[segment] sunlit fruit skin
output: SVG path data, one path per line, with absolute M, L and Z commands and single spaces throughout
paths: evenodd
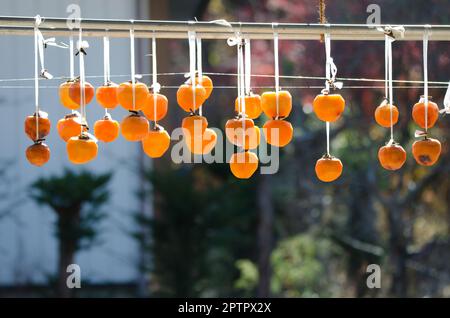
M 436 139 L 426 137 L 423 140 L 415 141 L 412 146 L 412 152 L 414 157 L 416 161 L 419 165 L 427 166 L 431 166 L 435 164 L 438 160 L 441 152 L 441 143 Z
M 72 137 L 79 136 L 82 130 L 81 118 L 80 118 L 79 114 L 73 113 L 75 114 L 69 114 L 67 115 L 63 118 L 58 121 L 57 126 L 58 136 L 59 134 L 60 138 L 66 142 Z M 83 127 L 83 131 L 87 131 L 85 127 Z
M 50 132 L 51 127 L 51 123 L 49 119 L 48 120 L 48 115 L 44 112 L 40 111 L 38 117 L 38 133 L 36 133 L 36 113 L 30 116 L 27 116 L 24 123 L 24 130 L 26 134 L 31 140 L 36 141 L 45 138 Z
M 164 155 L 170 145 L 170 137 L 168 133 L 162 127 L 158 126 L 158 128 L 150 130 L 146 136 L 142 140 L 142 146 L 143 150 L 149 157 L 154 158 L 158 158 Z
M 391 107 L 389 104 L 385 103 L 380 105 L 376 108 L 374 116 L 377 123 L 379 125 L 383 127 L 387 128 L 391 127 L 391 108 L 392 110 L 392 125 L 395 125 L 398 121 L 399 115 L 398 108 L 394 105 Z
M 277 96 L 276 92 L 264 92 L 261 96 L 261 109 L 269 118 L 274 119 L 282 119 L 288 117 L 292 109 L 292 98 L 291 94 L 287 91 L 278 91 L 278 113 L 277 110 Z
M 227 138 L 231 143 L 235 145 L 240 146 L 244 143 L 244 139 L 246 135 L 251 137 L 254 133 L 254 123 L 252 119 L 248 118 L 237 117 L 227 121 L 225 127 L 225 133 Z
M 148 97 L 149 91 L 147 86 L 143 83 L 139 82 L 135 82 L 134 86 L 135 94 L 135 103 L 133 107 L 133 84 L 130 82 L 124 82 L 119 85 L 117 92 L 117 96 L 119 104 L 126 110 L 133 110 L 137 111 L 142 109 L 144 106 Z
M 186 137 L 185 141 L 188 149 L 191 153 L 201 155 L 207 154 L 211 152 L 214 148 L 217 142 L 217 136 L 216 132 L 212 129 L 206 128 L 204 132 L 201 136 L 197 136 L 193 138 L 189 137 Z
M 140 141 L 148 134 L 149 130 L 149 122 L 145 117 L 138 114 L 133 113 L 122 120 L 121 125 L 121 132 L 123 137 L 128 141 L 134 141 L 132 142 Z
M 259 117 L 260 116 L 262 112 L 261 103 L 261 96 L 257 94 L 249 94 L 251 95 L 244 96 L 243 99 L 245 103 L 245 113 L 247 117 L 251 119 L 255 119 Z M 239 102 L 239 98 L 238 96 L 235 100 L 235 111 L 238 113 L 242 112 L 243 104 L 242 99 L 241 102 L 241 106 Z
M 80 105 L 72 100 L 69 93 L 71 85 L 72 85 L 73 81 L 69 81 L 62 83 L 59 87 L 59 93 L 60 103 L 65 107 L 69 109 L 74 110 L 78 109 Z
M 118 85 L 112 82 L 110 82 L 105 85 L 103 85 L 97 88 L 96 93 L 96 99 L 99 104 L 104 108 L 108 109 L 112 109 L 116 108 L 119 103 L 117 95 L 118 87 Z
M 81 97 L 80 95 L 81 91 L 80 82 L 81 81 L 77 80 L 73 82 L 72 82 L 69 89 L 69 98 L 79 106 L 81 102 Z M 89 104 L 92 100 L 95 94 L 95 90 L 93 86 L 88 82 L 84 83 L 85 105 Z
M 259 161 L 257 155 L 248 151 L 243 152 L 235 153 L 230 157 L 230 170 L 234 176 L 240 179 L 248 179 L 254 174 L 258 167 Z
M 398 144 L 393 144 L 391 145 L 387 145 L 380 148 L 378 152 L 378 158 L 381 166 L 385 169 L 394 171 L 399 169 L 403 166 L 405 162 L 407 157 L 406 152 L 403 147 Z
M 412 115 L 414 122 L 419 126 L 424 129 L 425 129 L 425 106 L 424 102 L 418 102 L 413 106 Z M 427 128 L 430 128 L 434 126 L 438 119 L 439 115 L 439 108 L 436 103 L 430 101 L 428 102 L 427 117 Z
M 339 94 L 320 94 L 315 97 L 313 104 L 313 110 L 316 115 L 321 121 L 328 122 L 333 122 L 339 119 L 345 108 L 345 101 L 343 97 Z
M 162 119 L 167 115 L 168 107 L 168 100 L 166 96 L 158 93 L 157 94 L 149 93 L 145 103 L 141 109 L 144 114 L 148 120 L 154 121 L 158 121 Z M 155 98 L 156 100 L 156 117 L 155 114 Z
M 329 156 L 324 156 L 316 162 L 315 169 L 316 174 L 317 178 L 323 182 L 331 182 L 337 180 L 341 175 L 343 170 L 343 166 L 341 161 L 337 158 Z
M 196 85 L 200 85 L 204 87 L 206 92 L 205 99 L 205 100 L 209 98 L 213 90 L 213 83 L 211 78 L 205 75 L 204 74 L 200 80 L 198 76 L 197 75 L 195 79 Z M 189 79 L 187 83 L 187 84 L 191 84 L 191 80 Z
M 115 120 L 113 120 L 110 116 L 106 116 L 101 120 L 99 120 L 95 122 L 94 127 L 94 133 L 95 137 L 99 140 L 107 143 L 116 140 L 119 134 L 120 128 L 120 127 L 119 123 Z
M 96 158 L 98 151 L 98 146 L 96 141 L 85 134 L 81 134 L 80 136 L 72 137 L 67 141 L 66 148 L 68 156 L 69 161 L 75 164 L 84 164 L 89 162 Z
M 187 138 L 196 137 L 198 138 L 203 135 L 204 132 L 208 126 L 208 122 L 206 118 L 206 117 L 198 115 L 191 115 L 182 119 L 182 125 L 183 135 Z
M 283 120 L 268 120 L 263 127 L 263 131 L 266 141 L 271 145 L 278 147 L 283 147 L 290 143 L 293 137 L 293 128 L 290 122 Z
M 257 125 L 253 127 L 246 130 L 245 140 L 244 144 L 239 138 L 237 141 L 237 145 L 241 147 L 245 150 L 249 150 L 256 149 L 259 145 L 260 143 L 261 133 L 260 129 Z
M 177 103 L 184 111 L 189 112 L 193 112 L 199 108 L 203 104 L 206 99 L 207 94 L 205 88 L 200 85 L 196 85 L 194 90 L 193 86 L 188 84 L 182 84 L 177 91 Z M 195 96 L 195 105 L 194 102 L 194 94 Z
M 37 166 L 41 166 L 48 162 L 50 158 L 50 150 L 48 146 L 44 143 L 40 142 L 37 142 L 30 146 L 26 149 L 26 157 L 30 164 Z

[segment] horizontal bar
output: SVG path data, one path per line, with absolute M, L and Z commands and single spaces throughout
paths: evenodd
M 129 29 L 134 28 L 136 38 L 151 38 L 154 33 L 156 38 L 179 39 L 186 39 L 188 31 L 196 31 L 199 37 L 206 39 L 226 39 L 238 31 L 252 39 L 273 39 L 273 32 L 275 27 L 281 39 L 292 40 L 319 40 L 322 33 L 329 32 L 332 40 L 384 40 L 384 34 L 376 29 L 376 27 L 383 27 L 387 25 L 345 24 L 328 24 L 290 23 L 280 23 L 274 26 L 270 23 L 248 23 L 232 22 L 230 27 L 221 24 L 210 22 L 140 20 L 114 20 L 82 19 L 81 24 L 84 36 L 95 37 L 101 37 L 107 35 L 111 37 L 124 38 L 129 37 Z M 32 35 L 35 21 L 35 17 L 16 17 L 0 16 L 0 35 Z M 67 36 L 78 33 L 77 29 L 71 31 L 67 25 L 67 18 L 43 18 L 43 21 L 39 27 L 42 32 L 48 36 Z M 429 41 L 450 41 L 450 25 L 432 25 Z M 426 25 L 404 25 L 405 31 L 404 37 L 396 40 L 422 40 Z

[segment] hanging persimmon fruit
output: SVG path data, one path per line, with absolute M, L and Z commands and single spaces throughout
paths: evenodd
M 436 139 L 424 137 L 424 139 L 414 142 L 412 146 L 412 152 L 415 159 L 418 164 L 425 166 L 430 166 L 435 164 L 439 158 L 441 151 L 441 143 Z
M 41 166 L 48 162 L 50 158 L 50 150 L 48 146 L 44 143 L 41 141 L 37 141 L 26 149 L 26 157 L 28 161 L 32 164 L 36 166 Z
M 412 116 L 415 123 L 422 128 L 425 129 L 425 104 L 422 95 L 420 101 L 413 106 L 412 112 Z M 432 128 L 438 120 L 439 114 L 439 108 L 436 103 L 431 101 L 431 96 L 429 96 L 428 106 L 427 113 L 427 128 Z
M 261 132 L 259 126 L 255 126 L 246 130 L 245 139 L 244 143 L 242 143 L 242 140 L 238 140 L 238 146 L 242 147 L 245 150 L 250 150 L 255 149 L 259 146 L 261 137 Z
M 136 112 L 131 112 L 131 114 L 123 119 L 120 126 L 122 135 L 126 140 L 131 141 L 140 141 L 148 134 L 149 130 L 149 123 L 147 119 L 143 116 Z
M 39 112 L 32 115 L 26 117 L 24 124 L 24 129 L 26 134 L 31 140 L 36 141 L 44 138 L 50 133 L 51 123 L 46 112 L 38 111 Z
M 71 99 L 69 92 L 70 92 L 70 89 L 71 85 L 75 82 L 72 80 L 68 80 L 60 85 L 59 88 L 59 93 L 60 103 L 65 107 L 69 109 L 74 110 L 78 109 L 80 105 Z
M 256 134 L 254 131 L 254 120 L 245 117 L 241 114 L 232 119 L 227 121 L 225 127 L 225 133 L 228 140 L 234 145 L 241 146 L 246 135 L 247 136 L 251 136 Z
M 313 104 L 313 110 L 315 114 L 321 121 L 328 122 L 334 122 L 339 119 L 345 108 L 345 101 L 343 97 L 339 94 L 330 94 L 323 92 L 315 97 Z
M 315 167 L 315 172 L 318 179 L 324 182 L 331 182 L 337 180 L 341 175 L 343 170 L 343 166 L 341 160 L 337 158 L 330 155 L 325 155 L 317 161 Z
M 208 122 L 206 118 L 206 117 L 192 113 L 187 117 L 185 117 L 182 121 L 182 126 L 183 134 L 185 137 L 189 137 L 198 138 L 203 135 L 204 131 L 206 130 L 208 126 Z
M 66 146 L 69 161 L 75 164 L 84 164 L 96 158 L 98 151 L 98 146 L 96 141 L 89 133 L 83 133 L 78 136 L 70 138 L 67 143 Z
M 400 169 L 406 161 L 406 152 L 400 144 L 393 142 L 384 146 L 379 149 L 378 154 L 378 158 L 381 165 L 384 169 L 388 170 L 392 170 L 392 171 Z
M 235 153 L 231 156 L 230 163 L 230 169 L 234 176 L 241 179 L 248 179 L 254 174 L 258 167 L 259 163 L 258 157 L 255 153 L 247 151 Z
M 195 136 L 193 137 L 186 135 L 185 140 L 187 146 L 190 152 L 194 154 L 202 155 L 210 153 L 215 146 L 217 141 L 217 136 L 216 132 L 212 129 L 206 128 L 204 132 L 199 136 Z
M 206 89 L 201 85 L 195 85 L 195 90 L 192 85 L 185 83 L 178 88 L 177 93 L 177 103 L 184 111 L 189 112 L 194 112 L 205 102 L 207 94 Z
M 94 133 L 95 137 L 99 140 L 107 143 L 116 140 L 119 134 L 120 127 L 119 123 L 115 120 L 113 120 L 110 114 L 106 114 L 103 119 L 99 120 L 97 120 L 94 124 Z
M 202 75 L 200 80 L 198 75 L 196 75 L 195 80 L 196 86 L 198 85 L 202 86 L 205 90 L 206 94 L 205 96 L 205 100 L 209 98 L 213 90 L 213 84 L 212 80 L 209 76 L 203 75 Z M 191 85 L 191 81 L 189 78 L 186 84 Z
M 81 116 L 78 112 L 74 112 L 65 116 L 65 117 L 59 120 L 57 124 L 57 130 L 59 135 L 61 139 L 67 142 L 71 137 L 78 136 L 82 130 L 82 121 Z M 86 127 L 83 127 L 83 131 L 86 131 Z
M 264 134 L 267 142 L 271 145 L 279 147 L 283 147 L 287 145 L 292 140 L 293 134 L 293 127 L 290 122 L 283 120 L 279 120 L 275 119 L 273 120 L 269 120 L 264 124 L 263 129 Z
M 135 111 L 141 110 L 144 106 L 148 97 L 149 91 L 147 85 L 143 83 L 135 81 L 134 86 L 131 80 L 127 82 L 124 82 L 119 85 L 117 92 L 117 96 L 119 104 L 126 110 Z M 133 86 L 134 88 L 134 95 L 135 93 L 134 102 L 135 103 L 133 106 Z
M 376 108 L 374 116 L 377 123 L 379 125 L 383 127 L 387 128 L 391 127 L 391 109 L 392 111 L 392 125 L 394 125 L 398 122 L 399 114 L 398 108 L 394 105 L 391 106 L 385 99 L 380 105 Z
M 119 103 L 117 94 L 118 90 L 118 86 L 117 84 L 110 81 L 109 80 L 106 84 L 101 86 L 97 88 L 96 93 L 96 99 L 97 101 L 103 108 L 108 109 L 114 109 L 118 104 Z
M 81 79 L 77 78 L 71 84 L 69 88 L 69 95 L 70 99 L 78 105 L 80 105 L 81 101 L 81 99 L 80 92 L 81 94 L 80 80 Z M 89 104 L 92 100 L 95 94 L 95 90 L 93 86 L 88 82 L 84 82 L 84 87 L 85 105 Z
M 168 100 L 166 96 L 159 93 L 155 93 L 151 92 L 148 96 L 141 110 L 144 114 L 149 120 L 158 121 L 162 119 L 167 115 L 168 107 Z M 154 102 L 156 98 L 156 103 Z
M 243 101 L 241 99 L 241 106 L 240 103 L 239 98 L 238 96 L 235 100 L 235 110 L 237 113 L 241 112 L 240 109 L 242 104 L 245 103 L 245 113 L 249 119 L 254 119 L 258 118 L 261 114 L 262 112 L 261 101 L 261 96 L 257 94 L 250 92 L 250 94 L 244 96 Z
M 261 96 L 261 109 L 269 118 L 274 119 L 283 119 L 288 117 L 292 109 L 292 98 L 291 94 L 287 91 L 279 91 L 278 94 L 275 92 L 264 92 Z M 277 105 L 277 95 L 278 97 L 278 108 Z
M 162 156 L 166 152 L 170 145 L 170 137 L 166 130 L 161 126 L 156 124 L 154 128 L 152 128 L 142 140 L 142 146 L 143 150 L 149 157 L 154 158 L 158 158 Z

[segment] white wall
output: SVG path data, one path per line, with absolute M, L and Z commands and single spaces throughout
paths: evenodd
M 0 159 L 13 159 L 15 163 L 9 172 L 14 181 L 7 187 L 11 193 L 10 199 L 15 192 L 25 198 L 12 212 L 14 217 L 0 219 L 0 284 L 10 284 L 30 281 L 41 282 L 45 280 L 47 274 L 54 274 L 57 260 L 57 246 L 53 234 L 55 216 L 49 209 L 35 205 L 26 192 L 29 184 L 39 177 L 61 173 L 65 166 L 76 170 L 87 169 L 98 172 L 114 170 L 113 182 L 110 187 L 112 195 L 111 200 L 105 210 L 108 216 L 102 225 L 102 244 L 79 254 L 76 261 L 80 264 L 83 277 L 93 281 L 129 281 L 137 278 L 136 263 L 138 259 L 138 249 L 136 243 L 127 232 L 133 230 L 132 213 L 137 210 L 138 204 L 135 195 L 139 182 L 129 163 L 137 163 L 140 144 L 125 142 L 122 137 L 111 145 L 99 144 L 99 156 L 95 161 L 82 167 L 73 166 L 67 160 L 64 142 L 59 139 L 56 130 L 56 121 L 69 111 L 58 103 L 57 88 L 42 88 L 40 102 L 43 109 L 48 112 L 53 125 L 52 130 L 47 142 L 51 149 L 51 161 L 41 169 L 30 165 L 25 159 L 24 152 L 30 142 L 23 133 L 23 119 L 34 111 L 34 98 L 33 81 L 25 82 L 0 82 Z M 65 17 L 67 4 L 73 3 L 80 4 L 83 18 L 107 18 L 132 19 L 147 18 L 146 1 L 93 0 L 2 0 L 0 6 L 0 15 L 32 16 L 39 14 L 44 17 Z M 0 79 L 15 78 L 31 78 L 34 73 L 33 40 L 32 36 L 0 36 Z M 129 74 L 129 41 L 125 39 L 111 39 L 111 74 Z M 49 47 L 46 51 L 46 67 L 55 76 L 68 75 L 68 50 Z M 86 60 L 86 75 L 103 75 L 102 48 L 102 39 L 87 38 L 90 46 Z M 97 119 L 101 118 L 103 111 L 94 101 L 88 105 L 88 119 L 91 125 Z M 114 118 L 121 119 L 127 112 L 118 109 L 111 112 Z M 40 85 L 55 86 L 60 84 L 60 80 L 45 81 Z M 102 83 L 102 78 L 88 79 L 95 87 Z M 8 85 L 25 85 L 29 88 L 4 88 Z M 137 71 L 149 73 L 145 63 Z M 130 79 L 125 77 L 113 78 L 117 83 Z M 0 207 L 8 204 L 9 200 L 2 200 Z M 148 49 L 136 53 L 143 57 Z M 58 39 L 67 43 L 67 37 Z

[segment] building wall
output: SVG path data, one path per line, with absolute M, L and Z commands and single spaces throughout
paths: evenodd
M 56 86 L 60 85 L 61 79 L 41 82 L 40 98 L 42 109 L 48 112 L 53 126 L 47 142 L 51 149 L 51 162 L 42 168 L 33 167 L 25 160 L 24 151 L 31 143 L 23 133 L 23 119 L 34 112 L 34 98 L 33 81 L 8 82 L 0 81 L 0 160 L 13 160 L 8 174 L 12 181 L 0 180 L 0 186 L 10 194 L 0 201 L 0 209 L 11 203 L 14 198 L 19 198 L 19 204 L 15 204 L 8 217 L 0 219 L 0 285 L 33 282 L 45 282 L 48 275 L 55 273 L 57 258 L 57 243 L 54 238 L 54 227 L 55 215 L 47 208 L 35 205 L 29 195 L 29 185 L 39 177 L 61 173 L 65 167 L 78 171 L 85 169 L 97 172 L 113 171 L 114 175 L 110 188 L 112 193 L 111 200 L 105 208 L 108 216 L 102 225 L 101 244 L 78 254 L 76 261 L 81 266 L 82 277 L 93 282 L 106 281 L 120 282 L 133 280 L 138 277 L 137 266 L 139 256 L 137 243 L 128 234 L 135 229 L 132 216 L 139 208 L 135 193 L 140 184 L 136 172 L 140 154 L 140 144 L 125 142 L 122 137 L 112 144 L 99 144 L 99 154 L 97 160 L 82 167 L 71 165 L 67 159 L 64 142 L 60 140 L 56 132 L 56 122 L 69 112 L 59 104 Z M 83 18 L 134 19 L 148 18 L 147 1 L 99 0 L 92 1 L 58 0 L 2 0 L 0 14 L 4 15 L 66 17 L 66 6 L 71 3 L 80 4 Z M 0 79 L 15 78 L 33 78 L 34 72 L 33 36 L 0 36 Z M 111 39 L 111 75 L 129 74 L 129 39 Z M 46 58 L 46 68 L 55 76 L 67 76 L 69 72 L 69 50 L 49 48 L 45 50 Z M 86 59 L 86 76 L 103 75 L 102 39 L 87 38 L 90 45 Z M 149 52 L 145 40 L 137 40 L 137 49 L 138 72 L 148 73 L 148 64 L 143 55 Z M 89 124 L 103 116 L 103 111 L 94 100 L 87 108 Z M 126 115 L 125 111 L 118 109 L 112 111 L 113 118 L 120 119 Z M 87 79 L 96 87 L 104 81 L 100 77 Z M 117 82 L 128 80 L 128 76 L 112 77 Z M 68 38 L 60 38 L 56 40 L 68 42 Z M 13 88 L 4 86 L 25 86 L 20 88 Z

